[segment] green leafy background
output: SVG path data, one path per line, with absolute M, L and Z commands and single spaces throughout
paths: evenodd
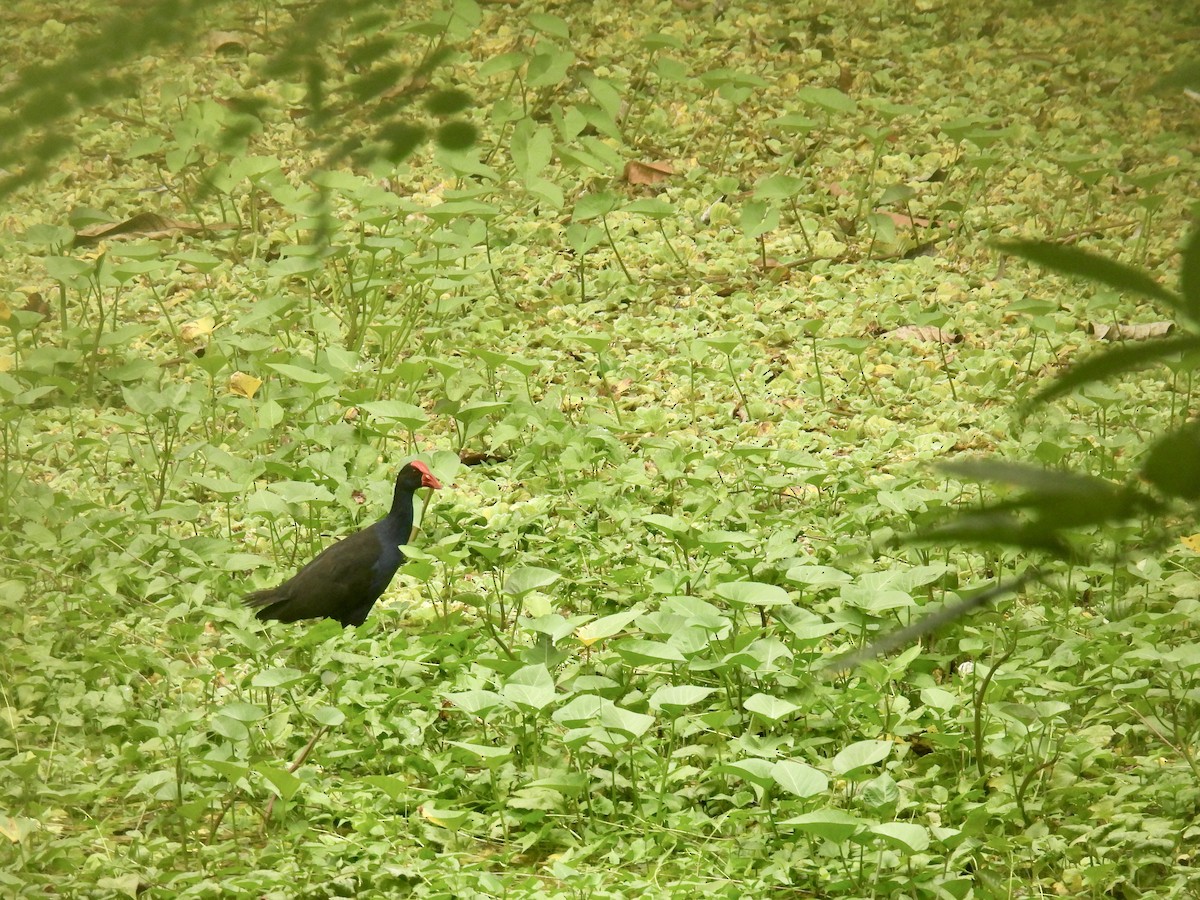
M 1195 103 L 1175 85 L 1155 88 L 1199 23 L 1187 4 L 854 4 L 846 10 L 777 3 L 274 5 L 158 3 L 133 11 L 16 2 L 2 24 L 4 216 L 0 240 L 1 605 L 7 622 L 0 665 L 0 881 L 7 896 L 202 897 L 1186 896 L 1195 891 L 1200 790 L 1196 556 L 1189 517 L 1131 504 L 1065 523 L 1061 510 L 1142 472 L 1174 498 L 1195 499 L 1194 482 L 1167 475 L 1191 446 L 1192 345 L 1029 408 L 1065 365 L 1099 349 L 1090 324 L 1139 325 L 1172 318 L 1179 256 L 1195 203 Z M 407 564 L 364 627 L 261 625 L 236 602 L 386 510 L 396 469 L 419 453 L 447 485 L 427 506 Z M 994 468 L 932 468 L 959 454 L 1029 461 L 1064 473 L 1052 536 L 1028 545 L 964 546 L 969 527 L 919 545 L 894 540 L 988 503 L 1047 517 Z M 829 660 L 1068 547 L 1047 578 L 887 658 L 837 673 Z M 993 241 L 1033 238 L 1102 254 L 1156 280 L 1082 283 L 999 251 Z M 1175 431 L 1169 455 L 1151 458 L 1154 435 Z

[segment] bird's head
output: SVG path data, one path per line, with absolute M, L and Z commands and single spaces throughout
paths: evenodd
M 411 490 L 415 490 L 421 487 L 427 487 L 433 489 L 439 489 L 443 486 L 433 474 L 425 463 L 418 461 L 413 461 L 404 466 L 399 475 L 398 482 L 400 486 Z

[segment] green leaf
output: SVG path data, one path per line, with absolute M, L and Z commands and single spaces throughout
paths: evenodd
M 769 789 L 775 783 L 773 776 L 774 765 L 768 760 L 757 758 L 750 758 L 715 767 L 713 771 L 717 773 L 732 774 L 764 789 Z
M 297 669 L 286 667 L 278 667 L 256 673 L 251 682 L 252 686 L 256 688 L 278 688 L 298 682 L 303 678 L 303 673 Z
M 270 566 L 272 562 L 266 558 L 256 554 L 244 553 L 233 553 L 221 560 L 221 568 L 226 571 L 249 571 Z
M 560 574 L 548 569 L 537 567 L 522 567 L 513 570 L 505 580 L 503 589 L 506 593 L 518 596 L 549 586 L 561 578 Z
M 528 16 L 528 23 L 537 30 L 554 37 L 559 38 L 568 43 L 570 39 L 570 32 L 566 21 L 558 16 L 546 13 L 536 12 L 530 12 Z
M 267 363 L 267 366 L 282 375 L 309 387 L 318 387 L 327 384 L 331 381 L 330 376 L 324 373 L 316 372 L 295 365 L 279 363 Z
M 586 647 L 606 638 L 611 637 L 623 631 L 625 627 L 643 613 L 643 608 L 639 606 L 622 612 L 602 617 L 577 628 L 574 633 L 576 638 Z
M 743 705 L 744 709 L 772 722 L 776 722 L 792 714 L 800 708 L 798 704 L 762 693 L 756 693 L 746 699 Z
M 210 717 L 211 726 L 214 732 L 232 741 L 246 741 L 249 737 L 250 731 L 243 722 L 237 720 L 218 713 Z
M 676 664 L 685 663 L 686 659 L 679 650 L 668 644 L 656 641 L 636 639 L 626 639 L 617 643 L 614 648 L 626 661 L 635 666 L 663 664 Z
M 765 583 L 746 581 L 744 582 L 732 582 L 718 585 L 713 589 L 716 595 L 729 602 L 737 604 L 764 607 L 789 604 L 790 600 L 787 593 L 783 588 Z
M 327 489 L 320 485 L 302 481 L 282 481 L 271 484 L 268 490 L 288 503 L 332 502 L 333 496 Z
M 285 801 L 290 801 L 303 784 L 302 780 L 284 769 L 264 763 L 260 763 L 254 767 L 268 782 L 280 798 Z
M 884 841 L 897 849 L 911 853 L 920 853 L 926 850 L 931 842 L 928 830 L 921 826 L 909 823 L 892 822 L 869 826 L 867 831 L 884 839 Z
M 360 408 L 369 413 L 372 417 L 385 422 L 394 422 L 408 429 L 415 429 L 428 422 L 428 417 L 424 410 L 415 405 L 392 400 L 374 401 L 360 404 Z
M 606 191 L 605 192 L 584 194 L 576 203 L 572 216 L 572 222 L 586 222 L 607 214 L 615 210 L 619 204 L 619 199 L 614 193 Z
M 489 690 L 473 690 L 462 692 L 444 694 L 445 698 L 457 707 L 472 715 L 483 717 L 503 703 L 503 699 L 499 694 Z
M 218 712 L 223 715 L 241 722 L 257 722 L 267 714 L 259 707 L 245 702 L 236 701 L 225 705 Z
M 339 709 L 335 707 L 323 706 L 314 710 L 312 714 L 314 719 L 320 724 L 328 728 L 337 728 L 345 722 L 346 718 L 345 714 Z
M 359 779 L 359 783 L 375 787 L 381 790 L 394 802 L 409 791 L 409 785 L 403 780 L 394 776 L 384 775 L 370 775 Z
M 458 829 L 466 822 L 469 816 L 469 812 L 444 808 L 436 808 L 428 804 L 420 807 L 421 815 L 434 825 L 452 830 Z
M 250 767 L 242 764 L 221 760 L 210 759 L 206 758 L 197 762 L 213 771 L 233 785 L 237 785 L 250 773 Z
M 661 514 L 648 514 L 641 517 L 642 523 L 672 535 L 684 535 L 692 528 L 689 524 L 673 516 Z
M 887 758 L 893 750 L 893 745 L 890 741 L 878 740 L 867 740 L 855 743 L 841 750 L 830 762 L 830 767 L 835 774 L 844 775 L 859 769 L 877 764 Z
M 626 213 L 643 215 L 653 219 L 663 219 L 668 218 L 676 214 L 675 208 L 669 203 L 659 198 L 643 198 L 630 203 L 623 209 Z
M 801 565 L 789 569 L 786 573 L 787 579 L 817 589 L 840 586 L 851 582 L 852 578 L 849 574 L 828 566 L 810 565 Z
M 665 686 L 658 689 L 651 695 L 648 702 L 651 709 L 677 712 L 687 707 L 701 702 L 715 692 L 715 688 L 709 688 L 688 684 L 690 685 Z
M 595 723 L 606 705 L 612 705 L 612 701 L 590 694 L 582 694 L 575 697 L 567 703 L 555 710 L 551 717 L 556 722 L 569 728 L 576 728 Z
M 511 758 L 512 752 L 510 748 L 476 744 L 457 741 L 449 741 L 450 745 L 465 751 L 484 764 L 490 767 L 495 767 Z
M 840 809 L 826 808 L 777 822 L 779 826 L 792 828 L 836 844 L 844 842 L 867 827 L 866 822 Z
M 610 702 L 601 709 L 599 719 L 600 725 L 607 730 L 618 732 L 629 741 L 642 737 L 656 722 L 653 716 L 626 709 Z
M 554 681 L 545 665 L 537 664 L 524 667 L 511 675 L 504 684 L 501 690 L 502 696 L 511 703 L 525 710 L 540 711 L 555 701 L 556 697 Z
M 802 798 L 807 798 L 826 791 L 828 787 L 828 778 L 824 773 L 806 764 L 793 760 L 780 760 L 774 764 L 771 773 L 773 778 L 778 785 L 790 793 Z
M 857 104 L 853 99 L 841 91 L 835 88 L 805 87 L 796 91 L 794 97 L 801 102 L 816 106 L 828 112 L 840 112 L 849 113 L 856 110 Z

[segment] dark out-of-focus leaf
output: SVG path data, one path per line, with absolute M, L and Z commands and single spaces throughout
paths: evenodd
M 1017 592 L 1030 582 L 1041 576 L 1037 567 L 1030 567 L 1021 575 L 998 584 L 953 603 L 949 603 L 908 625 L 884 635 L 866 647 L 843 655 L 832 660 L 825 668 L 828 673 L 833 674 L 853 668 L 871 659 L 888 653 L 922 637 L 1008 594 Z
M 1194 320 L 1200 321 L 1200 225 L 1194 228 L 1183 250 L 1180 277 L 1180 290 L 1183 296 L 1183 302 L 1190 317 Z
M 1193 59 L 1182 63 L 1166 73 L 1150 90 L 1154 92 L 1182 89 L 1200 90 L 1200 59 Z
M 921 530 L 906 538 L 906 542 L 928 544 L 956 543 L 961 542 L 1005 545 L 1031 551 L 1043 552 L 1060 559 L 1071 559 L 1075 555 L 1070 545 L 1051 528 L 1042 523 L 1024 521 L 1017 516 L 1001 512 L 982 512 L 967 514 L 937 527 Z
M 1089 475 L 1046 469 L 1033 465 L 993 460 L 965 460 L 946 464 L 942 468 L 958 477 L 1007 484 L 1024 490 L 1021 494 L 985 509 L 983 514 L 1004 515 L 1023 510 L 1035 516 L 1037 520 L 1027 527 L 1034 529 L 1021 540 L 1039 540 L 1038 535 L 1049 534 L 1065 529 L 1099 525 L 1124 520 L 1157 505 L 1153 499 L 1129 485 L 1115 483 Z
M 1086 384 L 1102 380 L 1121 373 L 1145 367 L 1181 354 L 1200 351 L 1200 337 L 1185 336 L 1176 338 L 1169 338 L 1150 344 L 1124 344 L 1073 364 L 1068 370 L 1035 396 L 1034 402 L 1046 402 L 1064 395 Z
M 1154 444 L 1142 469 L 1143 476 L 1164 494 L 1190 502 L 1200 499 L 1200 423 L 1192 422 L 1162 437 Z
M 477 130 L 472 124 L 462 121 L 453 121 L 445 124 L 438 128 L 436 135 L 436 141 L 439 146 L 449 150 L 463 150 L 473 145 L 477 139 Z
M 1004 252 L 1019 256 L 1060 273 L 1101 283 L 1118 291 L 1138 294 L 1160 301 L 1184 314 L 1190 314 L 1179 296 L 1156 282 L 1146 271 L 1079 248 L 1050 242 L 1026 240 L 998 242 L 996 246 Z
M 1092 476 L 1048 469 L 1036 465 L 989 459 L 970 459 L 944 463 L 939 468 L 958 477 L 976 481 L 997 482 L 1032 491 L 1059 497 L 1079 497 L 1096 493 L 1115 492 L 1120 487 L 1106 480 Z
M 448 89 L 438 91 L 427 98 L 425 102 L 425 108 L 431 115 L 442 116 L 455 115 L 470 107 L 472 100 L 471 96 L 465 92 L 457 89 Z

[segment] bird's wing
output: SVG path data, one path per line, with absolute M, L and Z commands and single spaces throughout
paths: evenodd
M 266 617 L 288 621 L 327 616 L 337 618 L 377 598 L 370 596 L 374 574 L 371 568 L 379 553 L 379 543 L 373 528 L 368 528 L 331 545 L 306 565 L 288 581 L 276 588 L 251 594 L 245 601 L 248 606 L 271 607 Z

